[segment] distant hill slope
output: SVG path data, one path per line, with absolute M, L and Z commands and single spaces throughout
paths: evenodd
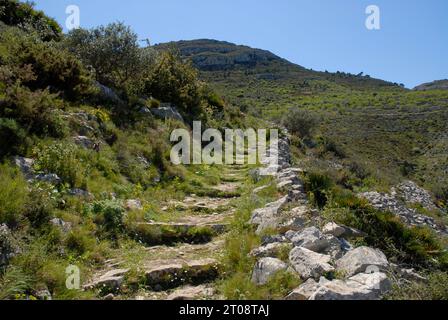
M 415 87 L 414 90 L 418 91 L 435 90 L 448 90 L 448 79 L 443 79 L 445 80 L 437 80 L 432 82 L 426 83 L 420 85 Z
M 398 84 L 372 78 L 361 73 L 355 75 L 343 72 L 318 72 L 292 63 L 267 51 L 215 40 L 195 40 L 166 43 L 155 47 L 159 49 L 176 48 L 184 59 L 190 59 L 199 70 L 201 78 L 210 84 L 232 104 L 239 107 L 243 112 L 271 120 L 278 121 L 295 109 L 303 109 L 316 115 L 321 121 L 317 134 L 322 136 L 327 143 L 318 147 L 322 149 L 332 147 L 343 150 L 343 159 L 333 159 L 350 165 L 361 164 L 368 171 L 375 172 L 374 184 L 394 183 L 404 177 L 418 180 L 434 191 L 440 186 L 446 185 L 448 165 L 446 158 L 447 146 L 444 140 L 448 118 L 448 91 L 432 90 L 419 91 L 407 90 Z M 427 84 L 426 89 L 440 88 L 443 82 L 435 82 L 436 86 Z
M 354 75 L 341 72 L 334 73 L 314 71 L 292 63 L 268 51 L 235 44 L 227 42 L 207 39 L 199 39 L 201 40 L 182 41 L 165 43 L 156 45 L 156 48 L 161 49 L 173 48 L 179 51 L 181 56 L 191 60 L 196 68 L 202 71 L 203 76 L 214 81 L 219 81 L 224 71 L 227 78 L 232 78 L 231 75 L 237 75 L 241 72 L 245 72 L 243 79 L 229 79 L 235 82 L 244 82 L 248 78 L 253 78 L 257 80 L 281 80 L 302 83 L 305 81 L 320 80 L 328 80 L 343 84 L 349 84 L 353 86 L 366 86 L 371 87 L 396 86 L 396 84 L 377 79 L 371 78 L 367 75 L 362 74 Z

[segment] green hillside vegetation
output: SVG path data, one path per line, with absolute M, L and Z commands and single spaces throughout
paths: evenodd
M 204 128 L 265 128 L 269 126 L 284 126 L 289 130 L 294 164 L 304 169 L 302 180 L 311 205 L 321 210 L 323 218 L 362 230 L 366 235 L 352 244 L 378 247 L 386 253 L 391 262 L 414 268 L 429 278 L 427 286 L 411 282 L 408 287 L 396 288 L 387 299 L 419 298 L 445 299 L 448 264 L 446 238 L 427 228 L 408 226 L 391 213 L 378 211 L 355 195 L 360 192 L 376 190 L 387 192 L 400 181 L 410 179 L 430 190 L 440 210 L 434 212 L 418 207 L 421 212 L 446 225 L 448 200 L 448 90 L 407 90 L 401 85 L 358 74 L 318 72 L 293 64 L 267 51 L 211 40 L 182 41 L 152 46 L 140 46 L 135 32 L 121 22 L 89 29 L 78 29 L 64 35 L 59 24 L 27 3 L 9 0 L 0 2 L 0 188 L 0 247 L 14 253 L 6 263 L 0 255 L 0 299 L 45 299 L 41 293 L 47 290 L 54 299 L 88 299 L 103 298 L 112 291 L 119 299 L 134 298 L 149 291 L 160 299 L 162 289 L 153 290 L 142 268 L 160 258 L 170 261 L 181 253 L 182 259 L 216 258 L 223 272 L 216 278 L 217 296 L 232 299 L 281 299 L 301 282 L 289 273 L 281 273 L 259 288 L 250 281 L 255 258 L 248 254 L 262 242 L 248 221 L 253 211 L 281 196 L 272 178 L 256 181 L 249 174 L 254 166 L 173 165 L 170 160 L 170 133 L 177 128 L 191 129 L 192 121 L 201 120 Z M 116 291 L 103 288 L 82 291 L 66 289 L 66 268 L 69 264 L 79 266 L 83 275 L 95 276 L 117 259 L 120 267 L 128 269 L 123 287 Z M 152 112 L 166 105 L 174 105 L 185 121 L 155 117 Z M 31 168 L 18 168 L 17 159 L 33 159 Z M 165 284 L 169 289 L 175 279 L 167 277 Z M 280 252 L 279 258 L 287 261 L 287 252 Z M 256 194 L 252 191 L 259 187 L 266 187 Z
M 411 91 L 404 89 L 402 85 L 375 79 L 361 73 L 356 75 L 339 72 L 334 73 L 313 71 L 291 63 L 265 51 L 213 40 L 196 40 L 163 44 L 158 47 L 176 48 L 184 59 L 192 61 L 195 66 L 201 70 L 200 77 L 208 82 L 232 104 L 240 107 L 243 112 L 266 119 L 281 122 L 284 116 L 295 110 L 301 110 L 316 118 L 317 124 L 312 138 L 305 142 L 312 152 L 318 153 L 325 167 L 329 162 L 342 164 L 349 167 L 353 165 L 360 166 L 369 172 L 369 176 L 359 185 L 381 190 L 405 178 L 417 181 L 434 192 L 440 200 L 446 202 L 446 192 L 448 165 L 447 159 L 448 147 L 447 142 L 448 90 Z M 304 145 L 300 142 L 298 148 Z M 240 63 L 234 61 L 246 61 Z
M 240 112 L 227 104 L 197 76 L 197 71 L 190 65 L 181 61 L 172 52 L 158 52 L 149 47 L 138 47 L 136 34 L 128 27 L 120 23 L 88 30 L 80 29 L 64 36 L 55 21 L 26 4 L 15 1 L 7 1 L 0 3 L 0 138 L 2 145 L 0 152 L 0 225 L 4 224 L 14 233 L 14 239 L 7 239 L 9 245 L 19 248 L 21 253 L 14 257 L 7 266 L 1 265 L 0 298 L 31 298 L 42 288 L 48 288 L 55 299 L 90 298 L 93 293 L 68 290 L 65 286 L 65 268 L 70 264 L 76 264 L 87 273 L 103 264 L 113 251 L 126 246 L 132 248 L 139 244 L 132 231 L 139 222 L 168 219 L 159 207 L 169 200 L 181 199 L 192 190 L 206 194 L 216 194 L 211 187 L 219 182 L 219 169 L 199 166 L 172 166 L 169 157 L 170 150 L 169 135 L 174 128 L 189 128 L 192 118 L 214 127 L 241 127 Z M 50 183 L 34 180 L 28 184 L 26 176 L 10 161 L 13 156 L 22 156 L 34 159 L 33 170 L 38 174 L 57 174 L 61 181 Z M 175 104 L 187 122 L 159 120 L 141 110 L 157 107 L 164 102 Z M 141 199 L 144 210 L 125 215 L 125 199 Z M 68 233 L 49 221 L 58 217 L 72 226 Z M 81 135 L 87 137 L 95 146 L 86 148 L 75 141 L 74 137 Z M 112 89 L 116 96 L 106 97 L 98 83 Z M 73 196 L 73 190 L 81 190 L 81 196 Z

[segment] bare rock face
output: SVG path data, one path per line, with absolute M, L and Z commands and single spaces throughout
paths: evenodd
M 274 202 L 267 205 L 263 208 L 257 209 L 253 211 L 250 221 L 251 224 L 257 225 L 257 234 L 259 234 L 265 230 L 270 228 L 275 230 L 280 225 L 281 219 L 278 214 L 280 209 L 286 204 L 288 203 L 288 197 L 286 196 Z
M 335 271 L 334 267 L 329 264 L 331 260 L 331 256 L 317 253 L 302 247 L 296 247 L 291 251 L 289 256 L 289 260 L 292 266 L 298 273 L 303 279 L 307 279 L 311 278 L 318 279 L 323 275 L 328 272 Z
M 377 270 L 385 270 L 389 265 L 388 261 L 384 253 L 377 249 L 366 247 L 358 247 L 358 248 L 351 250 L 340 259 L 336 263 L 337 270 L 343 271 L 345 273 L 350 276 L 368 271 Z
M 157 265 L 157 263 L 147 269 L 145 273 L 146 275 L 146 284 L 156 290 L 161 290 L 178 286 L 184 284 L 199 282 L 205 282 L 216 278 L 219 274 L 220 264 L 214 259 L 200 259 L 202 260 L 182 261 L 163 261 Z
M 187 286 L 179 289 L 170 294 L 167 298 L 167 300 L 196 300 L 202 298 L 207 298 L 211 297 L 215 294 L 215 290 L 212 288 L 205 285 L 202 285 L 198 286 Z
M 258 285 L 262 285 L 266 284 L 273 275 L 280 271 L 285 270 L 288 268 L 287 264 L 280 260 L 275 258 L 266 257 L 259 260 L 258 261 L 255 266 L 252 275 L 252 282 Z
M 17 166 L 27 179 L 32 179 L 34 176 L 34 168 L 33 170 L 34 160 L 32 160 L 34 159 L 17 156 L 13 158 L 13 160 L 16 166 Z

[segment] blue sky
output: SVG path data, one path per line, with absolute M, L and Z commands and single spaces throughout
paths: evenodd
M 68 5 L 76 5 L 80 8 L 81 27 L 88 28 L 116 21 L 122 21 L 132 26 L 141 38 L 150 38 L 153 44 L 167 41 L 209 38 L 265 49 L 302 66 L 316 70 L 343 71 L 354 73 L 363 72 L 374 77 L 404 84 L 409 87 L 434 80 L 448 78 L 448 0 L 256 0 L 43 0 L 34 0 L 37 7 L 56 19 L 64 26 L 67 17 L 65 10 Z M 369 30 L 365 27 L 366 7 L 373 4 L 381 9 L 381 30 Z

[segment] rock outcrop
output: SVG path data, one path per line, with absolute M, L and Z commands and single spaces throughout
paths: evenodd
M 278 191 L 286 195 L 278 200 L 254 211 L 249 222 L 254 225 L 258 234 L 262 234 L 265 230 L 278 231 L 277 235 L 263 236 L 262 241 L 262 246 L 253 250 L 250 255 L 259 258 L 254 268 L 252 279 L 259 286 L 267 283 L 272 275 L 281 270 L 287 270 L 295 274 L 305 282 L 299 287 L 290 293 L 285 299 L 292 300 L 366 300 L 379 299 L 392 287 L 388 274 L 390 266 L 386 256 L 379 250 L 368 247 L 362 247 L 354 248 L 346 239 L 365 237 L 364 233 L 358 230 L 332 222 L 323 221 L 318 211 L 309 207 L 306 193 L 299 175 L 304 171 L 299 168 L 295 168 L 290 165 L 288 139 L 282 138 L 279 144 L 278 155 L 280 160 L 277 167 L 273 167 L 268 160 L 265 165 L 274 171 Z M 282 261 L 273 257 L 278 257 L 278 251 L 290 249 L 288 261 Z M 424 197 L 423 193 L 418 193 L 420 198 Z M 343 278 L 334 279 L 337 274 Z

